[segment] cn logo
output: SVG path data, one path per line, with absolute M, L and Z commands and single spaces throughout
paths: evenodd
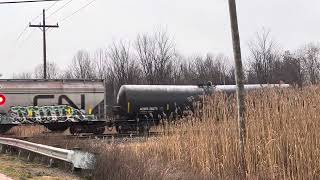
M 85 95 L 83 94 L 82 93 L 80 97 L 81 99 L 81 107 L 79 108 L 69 97 L 65 95 L 61 95 L 58 97 L 58 101 L 57 104 L 59 105 L 63 105 L 63 100 L 65 100 L 69 106 L 70 106 L 77 109 L 85 109 Z M 38 95 L 33 98 L 33 105 L 36 106 L 38 105 L 38 101 L 41 100 L 55 99 L 55 95 Z M 53 105 L 51 104 L 46 104 L 49 105 Z

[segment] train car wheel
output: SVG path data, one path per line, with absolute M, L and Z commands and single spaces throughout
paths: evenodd
M 122 127 L 121 126 L 117 126 L 115 127 L 117 132 L 120 134 L 122 134 Z
M 127 126 L 122 127 L 124 126 L 116 126 L 116 130 L 118 133 L 119 134 L 127 134 L 130 132 L 130 128 L 129 130 Z
M 105 130 L 105 127 L 97 127 L 94 133 L 94 134 L 99 135 L 104 134 Z
M 79 129 L 78 126 L 71 126 L 69 130 L 70 132 L 70 134 L 75 135 L 75 134 L 79 134 L 81 131 L 80 127 Z

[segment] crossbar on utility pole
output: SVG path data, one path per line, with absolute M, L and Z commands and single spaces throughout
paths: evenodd
M 47 69 L 46 52 L 46 30 L 49 28 L 57 28 L 59 27 L 58 23 L 55 25 L 46 25 L 45 19 L 46 21 L 45 13 L 45 9 L 43 9 L 43 21 L 42 26 L 40 22 L 40 25 L 32 25 L 30 22 L 29 27 L 37 27 L 41 29 L 43 33 L 43 62 L 44 60 L 43 65 L 43 78 L 46 79 L 47 79 Z
M 232 36 L 235 66 L 236 81 L 237 87 L 237 95 L 238 115 L 239 137 L 240 155 L 241 157 L 240 162 L 242 177 L 245 178 L 246 170 L 245 150 L 246 138 L 246 128 L 245 111 L 246 111 L 245 107 L 244 76 L 243 67 L 241 58 L 241 54 L 240 39 L 238 26 L 237 13 L 236 4 L 235 0 L 229 0 L 229 9 L 231 25 Z

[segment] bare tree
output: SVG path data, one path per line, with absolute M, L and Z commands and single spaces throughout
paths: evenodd
M 151 38 L 146 35 L 140 35 L 137 37 L 136 44 L 136 48 L 138 56 L 139 59 L 142 66 L 142 67 L 146 82 L 149 84 L 155 84 L 154 79 L 155 79 L 154 75 L 155 77 L 155 52 L 156 46 L 155 48 L 155 43 Z
M 320 74 L 320 46 L 316 44 L 312 43 L 306 45 L 303 49 L 299 50 L 300 55 L 300 59 L 301 57 L 303 62 L 303 67 L 305 71 L 307 78 L 306 76 L 308 82 L 312 84 L 315 84 L 319 82 Z
M 202 83 L 209 81 L 213 82 L 215 84 L 228 84 L 228 82 L 227 82 L 229 79 L 227 74 L 228 68 L 226 64 L 228 61 L 227 57 L 226 57 L 222 55 L 214 56 L 209 54 L 205 57 L 198 56 L 192 60 L 190 65 L 189 66 L 188 70 L 191 74 L 190 73 L 189 77 L 194 77 L 196 81 L 197 84 Z
M 234 68 L 229 64 L 229 60 L 226 56 L 220 55 L 215 56 L 209 54 L 205 57 L 197 56 L 190 58 L 180 58 L 179 61 L 174 63 L 173 74 L 175 84 L 200 84 L 205 83 L 209 81 L 213 82 L 215 84 L 234 84 L 235 80 Z
M 141 80 L 141 71 L 137 63 L 134 59 L 130 48 L 130 44 L 122 41 L 114 43 L 105 51 L 106 53 L 102 61 L 100 61 L 98 67 L 98 71 L 104 71 L 104 76 L 106 80 L 107 85 L 107 89 L 110 95 L 111 96 L 107 97 L 110 102 L 114 102 L 118 91 L 121 85 L 128 84 L 140 84 Z
M 226 80 L 226 84 L 228 85 L 232 85 L 236 84 L 235 73 L 235 68 L 236 67 L 233 66 L 229 67 L 229 69 L 227 69 Z
M 278 82 L 277 76 L 273 73 L 275 72 L 277 67 L 275 66 L 278 61 L 280 61 L 281 57 L 280 54 L 277 49 L 275 41 L 273 41 L 270 37 L 270 31 L 266 31 L 264 28 L 261 34 L 257 34 L 256 39 L 249 44 L 250 54 L 249 60 L 250 62 L 250 71 L 248 77 L 249 84 L 250 83 L 261 83 L 259 84 L 268 83 L 278 83 L 277 80 Z
M 178 61 L 174 64 L 174 72 L 175 84 L 199 84 L 198 80 L 197 73 L 194 63 L 193 59 L 180 57 Z
M 60 71 L 57 65 L 53 62 L 47 62 L 47 79 L 54 79 L 59 78 L 60 74 L 59 73 Z M 43 66 L 42 64 L 38 64 L 40 65 L 36 66 L 34 73 L 34 77 L 37 79 L 42 79 L 43 77 Z
M 122 42 L 116 43 L 114 43 L 108 50 L 108 56 L 110 60 L 110 64 L 109 71 L 113 73 L 112 74 L 117 82 L 117 87 L 119 87 L 123 84 L 137 84 L 139 83 L 140 71 L 139 67 L 135 61 L 133 60 L 132 55 L 130 51 L 130 47 L 129 43 L 125 43 L 121 41 Z
M 106 51 L 107 50 L 100 49 L 95 52 L 94 61 L 96 69 L 96 77 L 99 79 L 105 79 L 107 78 L 108 68 L 110 66 L 110 62 L 108 60 L 108 55 Z
M 303 64 L 302 60 L 304 59 L 294 54 L 290 53 L 290 51 L 285 51 L 283 55 L 282 62 L 282 66 L 278 73 L 282 74 L 280 75 L 284 82 L 287 83 L 295 85 L 297 85 L 300 87 L 302 87 L 305 75 L 304 72 L 302 65 Z
M 96 78 L 95 66 L 93 61 L 92 61 L 88 52 L 84 50 L 81 50 L 77 52 L 77 53 L 74 57 L 72 63 L 66 71 L 64 72 L 63 77 L 66 78 L 85 79 L 92 79 Z
M 189 67 L 189 63 L 187 59 L 184 57 L 180 55 L 177 55 L 175 59 L 172 64 L 172 84 L 181 84 L 179 85 L 188 84 L 192 84 L 191 79 L 189 76 L 191 73 L 192 75 L 192 70 L 187 67 Z
M 173 43 L 166 33 L 162 32 L 158 32 L 151 36 L 146 34 L 138 36 L 135 45 L 136 52 L 144 73 L 145 77 L 146 83 L 151 84 L 167 84 L 172 83 L 173 69 L 173 61 L 176 56 L 175 48 Z
M 32 73 L 28 72 L 24 72 L 17 74 L 13 74 L 12 78 L 15 79 L 32 79 Z

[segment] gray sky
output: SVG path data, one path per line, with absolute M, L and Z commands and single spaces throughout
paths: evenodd
M 185 55 L 190 55 L 212 53 L 216 54 L 223 53 L 232 57 L 232 49 L 227 0 L 117 0 L 97 0 L 80 12 L 60 24 L 60 28 L 48 32 L 47 44 L 48 48 L 48 60 L 56 62 L 61 67 L 68 65 L 74 55 L 78 50 L 83 49 L 93 52 L 97 49 L 106 47 L 113 42 L 121 39 L 133 41 L 139 33 L 151 33 L 158 29 L 165 29 L 175 40 L 178 50 Z M 283 49 L 295 49 L 308 42 L 317 42 L 320 37 L 320 27 L 319 23 L 320 15 L 320 0 L 238 0 L 238 16 L 241 40 L 243 51 L 243 57 L 247 56 L 247 43 L 254 37 L 256 32 L 261 31 L 263 27 L 271 30 L 273 39 L 279 43 Z M 44 3 L 5 5 L 0 5 L 0 20 L 1 24 L 0 33 L 0 72 L 6 78 L 10 78 L 13 73 L 33 71 L 34 67 L 42 62 L 43 58 L 42 51 L 42 35 L 39 29 L 28 28 L 17 42 L 18 36 L 33 18 L 40 14 L 43 8 L 47 8 L 55 2 Z M 55 24 L 92 0 L 74 0 L 55 15 L 48 18 L 47 23 Z M 47 13 L 49 15 L 70 0 L 63 0 L 51 8 Z M 41 16 L 32 22 L 37 25 L 41 20 Z

